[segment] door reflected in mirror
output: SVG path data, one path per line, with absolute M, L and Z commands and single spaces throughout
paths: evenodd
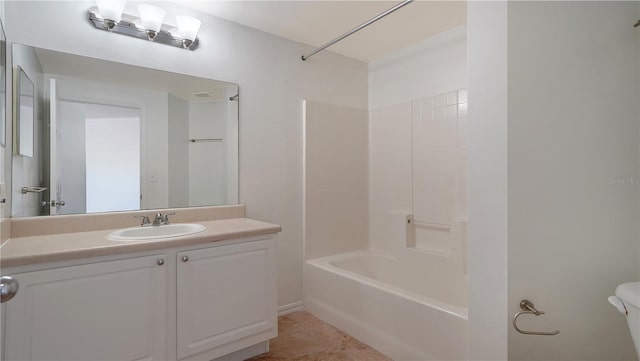
M 23 164 L 14 156 L 12 216 L 22 216 L 91 213 L 163 208 L 238 204 L 238 85 L 231 83 L 150 69 L 14 44 L 14 64 L 29 63 L 33 72 L 29 76 L 43 89 L 35 89 L 35 108 L 46 109 L 37 113 L 36 139 L 41 139 L 42 148 L 35 164 Z M 46 192 L 21 194 L 18 190 L 24 186 L 36 186 L 48 188 Z
M 56 150 L 59 155 L 51 154 L 52 158 L 57 156 L 62 160 L 58 163 L 59 174 L 63 175 L 60 184 L 52 184 L 51 189 L 59 189 L 59 198 L 64 198 L 65 206 L 57 207 L 57 214 L 69 214 L 135 210 L 140 209 L 140 132 L 141 124 L 140 109 L 109 105 L 75 102 L 58 100 L 58 140 Z

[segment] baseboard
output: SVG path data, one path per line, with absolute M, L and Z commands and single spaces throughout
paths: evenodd
M 291 313 L 304 310 L 304 305 L 303 301 L 297 301 L 299 302 L 295 302 L 285 305 L 279 306 L 278 309 L 278 316 L 282 316 Z
M 232 361 L 245 360 L 269 352 L 269 341 L 265 341 L 246 348 L 218 358 L 217 358 L 212 361 Z

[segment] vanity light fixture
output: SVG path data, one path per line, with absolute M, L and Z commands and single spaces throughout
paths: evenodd
M 96 0 L 98 6 L 90 8 L 88 12 L 88 19 L 97 29 L 147 40 L 190 50 L 194 50 L 198 47 L 199 41 L 197 34 L 201 25 L 201 21 L 193 17 L 187 16 L 176 16 L 177 27 L 164 23 L 166 11 L 158 6 L 146 4 L 137 4 L 139 17 L 123 13 L 127 0 Z

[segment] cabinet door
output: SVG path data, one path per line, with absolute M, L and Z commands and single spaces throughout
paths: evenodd
M 196 250 L 178 253 L 177 268 L 177 345 L 178 359 L 183 359 L 202 352 L 209 351 L 197 357 L 211 359 L 265 341 L 277 335 L 277 321 L 275 251 L 275 238 L 258 241 Z
M 167 297 L 167 267 L 162 256 L 145 257 L 53 269 L 12 275 L 19 283 L 19 290 L 16 296 L 6 303 L 5 360 L 165 360 Z

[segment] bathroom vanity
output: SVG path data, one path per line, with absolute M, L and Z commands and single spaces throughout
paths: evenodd
M 224 360 L 240 360 L 268 351 L 268 340 L 277 335 L 276 266 L 276 233 L 280 231 L 280 226 L 244 218 L 231 218 L 195 222 L 206 227 L 206 231 L 188 236 L 140 241 L 114 241 L 106 238 L 115 229 L 39 235 L 13 238 L 1 246 L 2 276 L 9 276 L 20 285 L 14 297 L 3 304 L 4 319 L 3 346 L 4 360 L 211 360 L 227 355 Z

